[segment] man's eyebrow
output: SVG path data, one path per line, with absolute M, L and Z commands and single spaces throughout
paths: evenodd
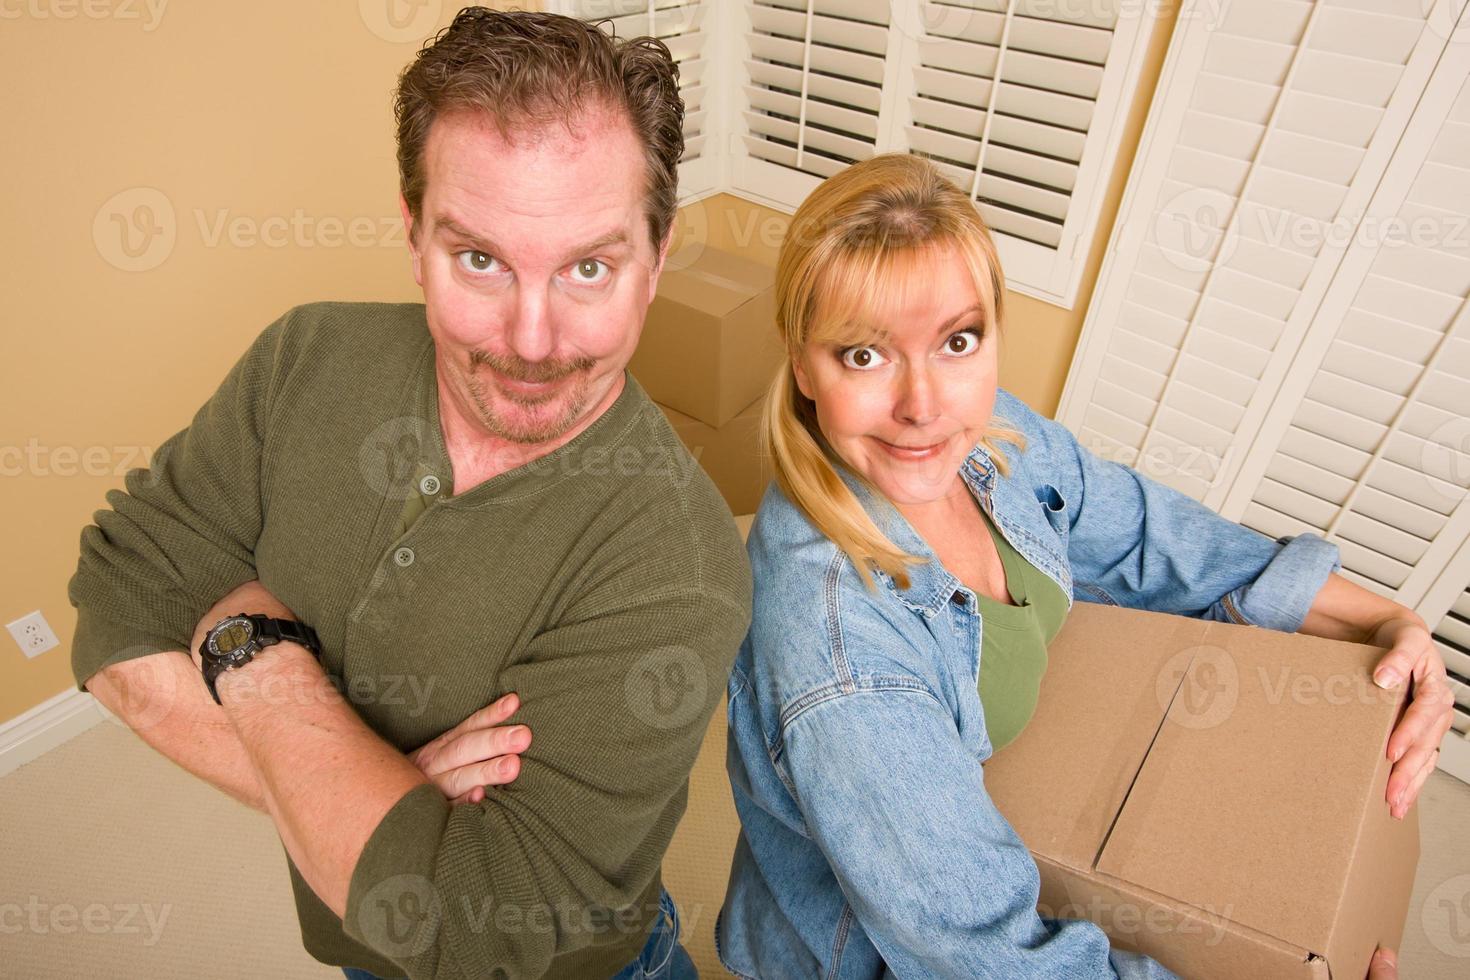
M 499 255 L 501 250 L 491 239 L 466 228 L 454 219 L 446 215 L 439 215 L 435 219 L 436 234 L 442 231 L 446 231 L 464 239 L 492 254 Z M 587 256 L 599 250 L 615 245 L 628 244 L 628 237 L 626 231 L 620 228 L 605 233 L 590 241 L 571 250 L 563 261 L 569 261 Z

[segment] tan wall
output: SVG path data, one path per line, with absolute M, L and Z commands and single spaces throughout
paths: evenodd
M 457 4 L 426 4 L 438 23 L 410 23 L 398 31 L 386 18 L 387 0 L 322 4 L 266 0 L 247 5 L 37 0 L 8 6 L 0 34 L 0 82 L 7 93 L 7 149 L 0 157 L 0 195 L 10 231 L 0 245 L 4 351 L 0 403 L 0 496 L 5 561 L 0 566 L 0 623 L 40 608 L 54 626 L 62 645 L 31 661 L 0 635 L 0 723 L 71 687 L 68 654 L 74 617 L 64 589 L 76 563 L 79 532 L 125 472 L 187 421 L 253 337 L 290 305 L 317 299 L 418 300 L 397 222 L 390 99 L 395 79 L 421 38 L 449 20 Z M 1010 348 L 1003 358 L 1002 382 L 1044 412 L 1055 408 L 1122 185 L 1121 173 L 1112 188 L 1077 310 L 1068 312 L 1012 295 Z M 711 243 L 773 258 L 786 217 L 721 194 L 704 203 Z M 1135 144 L 1144 95 L 1124 145 Z M 1152 82 L 1168 31 L 1157 37 Z M 323 397 L 352 397 L 348 386 Z

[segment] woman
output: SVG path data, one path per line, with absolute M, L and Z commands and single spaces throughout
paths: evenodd
M 729 771 L 742 828 L 717 936 L 723 961 L 737 975 L 782 980 L 807 977 L 1169 977 L 1148 958 L 1111 948 L 1103 931 L 1089 922 L 1038 917 L 1038 872 L 1026 848 L 987 796 L 980 764 L 1019 732 L 1034 709 L 1047 651 L 1074 598 L 1374 642 L 1393 649 L 1376 670 L 1385 687 L 1413 673 L 1418 697 L 1388 744 L 1399 759 L 1388 786 L 1393 815 L 1402 816 L 1433 766 L 1435 747 L 1449 724 L 1444 668 L 1416 614 L 1331 574 L 1340 567 L 1335 546 L 1309 534 L 1276 543 L 1129 469 L 1092 456 L 1065 430 L 996 386 L 1004 283 L 990 236 L 970 199 L 921 158 L 888 154 L 853 166 L 820 185 L 796 213 L 778 261 L 776 321 L 789 355 L 769 395 L 764 431 L 778 478 L 760 507 L 748 544 L 756 584 L 752 627 L 731 674 Z

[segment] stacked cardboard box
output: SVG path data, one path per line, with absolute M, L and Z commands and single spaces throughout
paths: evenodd
M 1055 917 L 1093 919 L 1122 948 L 1143 951 L 1185 978 L 1362 978 L 1376 946 L 1398 947 L 1418 860 L 1418 809 L 1395 822 L 1385 803 L 1387 739 L 1404 706 L 1404 692 L 1379 690 L 1370 679 L 1383 650 L 1351 643 L 1078 602 L 1052 646 L 1036 715 L 1021 736 L 985 763 L 985 781 L 993 800 L 1031 850 L 1041 872 L 1040 912 Z
M 642 386 L 663 409 L 677 433 L 723 494 L 735 515 L 754 512 L 771 472 L 759 453 L 758 436 L 762 397 L 784 355 L 775 329 L 774 272 L 769 266 L 711 247 L 703 247 L 690 261 L 662 273 L 657 295 L 648 312 L 640 342 L 629 367 Z

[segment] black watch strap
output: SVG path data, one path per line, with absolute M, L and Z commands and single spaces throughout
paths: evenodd
M 256 624 L 258 642 L 263 646 L 270 645 L 284 641 L 296 643 L 311 651 L 313 655 L 319 658 L 321 654 L 320 642 L 314 629 L 304 623 L 292 620 L 278 619 L 258 615 L 250 617 Z
M 202 674 L 208 689 L 216 704 L 223 706 L 217 690 L 217 679 L 226 668 L 222 663 L 215 661 L 204 663 Z

